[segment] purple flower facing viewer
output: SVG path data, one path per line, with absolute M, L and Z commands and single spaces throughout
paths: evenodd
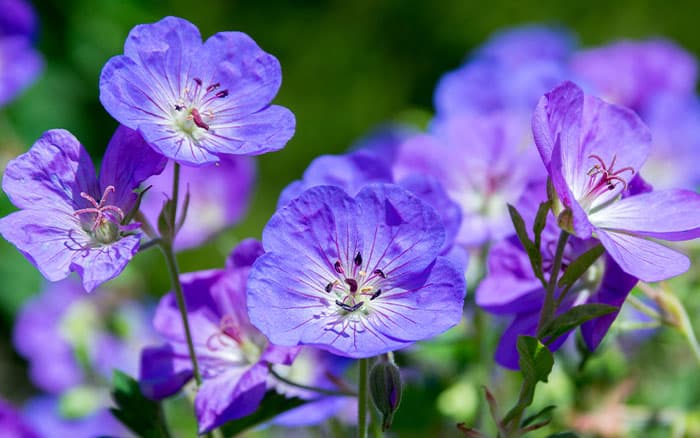
M 281 84 L 281 70 L 277 59 L 261 50 L 248 35 L 238 32 L 223 32 L 213 35 L 203 43 L 199 30 L 191 23 L 178 17 L 167 17 L 155 23 L 139 25 L 132 29 L 125 43 L 124 54 L 110 59 L 103 69 L 100 80 L 100 100 L 108 112 L 121 123 L 140 132 L 150 145 L 165 156 L 181 163 L 195 166 L 216 162 L 224 155 L 256 155 L 281 149 L 294 134 L 295 118 L 288 109 L 270 104 Z
M 511 317 L 511 321 L 501 337 L 495 355 L 496 363 L 514 370 L 519 368 L 516 344 L 519 335 L 535 336 L 545 295 L 545 291 L 539 279 L 534 276 L 527 253 L 515 235 L 493 245 L 489 252 L 487 262 L 487 274 L 476 290 L 476 303 L 491 314 Z M 574 306 L 588 303 L 601 303 L 620 307 L 638 280 L 622 271 L 611 257 L 604 255 L 579 279 L 567 293 L 558 309 L 559 315 Z M 615 312 L 585 323 L 580 327 L 583 338 L 589 350 L 595 351 L 619 312 Z M 560 231 L 551 212 L 542 235 L 541 246 L 545 279 L 549 278 L 558 237 Z M 519 204 L 519 211 L 531 229 L 538 205 L 546 197 L 543 185 L 535 185 L 530 187 L 524 198 Z M 567 242 L 562 263 L 562 276 L 570 263 L 598 243 L 595 239 L 582 240 L 572 236 Z M 551 351 L 558 349 L 568 337 L 569 332 L 548 344 Z M 558 289 L 555 295 L 558 299 L 563 290 Z
M 544 96 L 540 101 L 533 117 L 533 130 L 537 146 L 551 178 L 552 185 L 558 199 L 553 208 L 560 226 L 583 240 L 595 236 L 624 271 L 644 281 L 658 281 L 683 273 L 689 268 L 690 262 L 686 256 L 660 244 L 657 240 L 679 241 L 692 239 L 700 235 L 700 194 L 685 190 L 668 190 L 648 192 L 626 197 L 621 196 L 648 157 L 650 145 L 649 131 L 637 115 L 627 108 L 612 105 L 592 96 L 585 96 L 579 87 L 570 82 L 565 82 Z
M 361 189 L 354 199 L 338 187 L 320 186 L 309 189 L 274 214 L 263 231 L 263 242 L 266 252 L 254 264 L 248 283 L 248 307 L 251 320 L 274 344 L 292 346 L 303 344 L 312 345 L 342 356 L 357 358 L 369 357 L 401 348 L 443 332 L 460 322 L 465 292 L 464 274 L 454 263 L 438 255 L 446 233 L 436 211 L 400 186 L 389 184 L 370 184 Z
M 184 224 L 178 232 L 174 248 L 181 250 L 198 246 L 216 234 L 240 221 L 247 211 L 255 180 L 255 163 L 253 157 L 239 156 L 222 157 L 217 166 L 199 167 L 183 167 L 180 171 L 180 198 L 177 205 L 183 206 L 186 192 L 190 194 L 188 211 Z M 173 172 L 174 165 L 171 161 L 161 174 L 152 176 L 143 184 L 152 186 L 141 205 L 141 211 L 155 223 L 166 199 L 171 196 Z
M 166 160 L 151 150 L 136 132 L 124 127 L 119 127 L 109 142 L 98 181 L 92 161 L 83 147 L 73 135 L 63 130 L 49 130 L 27 152 L 8 163 L 3 179 L 3 189 L 10 199 L 20 210 L 0 219 L 0 234 L 17 248 L 49 281 L 57 281 L 67 277 L 72 272 L 77 272 L 82 278 L 85 289 L 90 292 L 100 284 L 115 277 L 123 270 L 139 248 L 140 233 L 134 230 L 139 225 L 122 223 L 136 201 L 137 195 L 133 192 L 143 180 L 163 169 Z
M 242 241 L 229 258 L 225 269 L 190 273 L 182 276 L 183 286 L 195 348 L 203 381 L 195 399 L 195 407 L 200 433 L 204 433 L 228 421 L 243 417 L 255 411 L 267 390 L 269 373 L 268 364 L 291 364 L 298 349 L 283 348 L 270 344 L 262 333 L 250 324 L 246 310 L 246 283 L 251 264 L 263 252 L 260 243 L 253 240 Z M 157 399 L 165 398 L 177 392 L 191 379 L 193 375 L 184 332 L 174 293 L 169 293 L 160 302 L 154 320 L 155 329 L 168 341 L 166 345 L 144 349 L 142 355 L 140 377 L 142 389 L 147 396 Z

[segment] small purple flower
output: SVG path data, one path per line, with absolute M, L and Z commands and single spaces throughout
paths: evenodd
M 620 41 L 607 46 L 578 52 L 571 60 L 571 69 L 582 82 L 593 87 L 596 93 L 610 101 L 631 108 L 636 111 L 644 108 L 651 98 L 660 93 L 669 93 L 679 96 L 689 96 L 694 94 L 697 80 L 697 63 L 693 56 L 670 41 L 658 39 L 645 41 Z
M 429 175 L 437 179 L 447 192 L 450 198 L 458 204 L 462 212 L 461 227 L 456 237 L 457 242 L 467 247 L 475 247 L 492 240 L 498 240 L 512 233 L 513 229 L 507 211 L 507 203 L 514 203 L 520 198 L 528 183 L 542 176 L 541 166 L 530 140 L 528 132 L 524 130 L 525 123 L 521 117 L 513 113 L 494 113 L 487 115 L 461 113 L 457 116 L 442 119 L 435 122 L 429 134 L 414 136 L 401 145 L 392 168 L 395 178 L 400 179 L 413 174 Z
M 574 45 L 572 36 L 559 30 L 531 26 L 513 29 L 495 35 L 473 54 L 462 67 L 443 75 L 436 88 L 434 99 L 438 117 L 449 116 L 466 111 L 487 112 L 509 110 L 522 110 L 530 113 L 535 106 L 539 97 L 569 75 L 566 60 Z
M 266 252 L 254 264 L 248 283 L 248 307 L 251 320 L 274 344 L 290 346 L 302 344 L 312 345 L 342 356 L 357 358 L 368 357 L 405 347 L 443 332 L 460 321 L 465 293 L 464 275 L 452 261 L 438 255 L 444 239 L 444 228 L 436 211 L 400 186 L 389 184 L 372 184 L 366 186 L 353 198 L 341 189 L 333 186 L 312 187 L 275 213 L 263 231 L 263 242 Z
M 62 281 L 49 284 L 42 292 L 25 303 L 16 318 L 13 336 L 15 348 L 28 361 L 30 379 L 39 388 L 49 393 L 58 394 L 83 384 L 95 384 L 94 377 L 102 377 L 106 383 L 110 380 L 114 369 L 119 369 L 133 375 L 138 371 L 138 358 L 141 348 L 148 342 L 156 339 L 150 327 L 147 309 L 135 302 L 119 298 L 119 290 L 110 290 L 103 293 L 86 295 L 78 282 L 70 278 Z M 89 380 L 88 375 L 94 378 Z
M 244 156 L 228 156 L 222 158 L 216 166 L 200 167 L 183 167 L 180 171 L 180 181 L 181 187 L 178 205 L 182 207 L 186 192 L 190 194 L 188 212 L 183 226 L 178 232 L 175 244 L 176 249 L 181 250 L 198 246 L 216 234 L 235 224 L 243 218 L 247 210 L 252 193 L 255 180 L 255 163 L 253 158 Z M 166 199 L 171 196 L 173 172 L 172 161 L 161 174 L 153 176 L 143 183 L 152 186 L 141 205 L 141 210 L 152 223 L 156 221 Z
M 40 436 L 34 428 L 29 426 L 29 424 L 16 409 L 4 400 L 0 399 L 0 436 L 11 438 L 38 438 Z
M 487 274 L 476 290 L 476 303 L 488 312 L 513 318 L 501 337 L 495 355 L 496 361 L 503 366 L 513 369 L 519 368 L 516 344 L 519 335 L 535 336 L 545 293 L 541 283 L 533 274 L 528 255 L 515 235 L 497 243 L 490 249 L 487 262 Z M 558 310 L 559 315 L 575 305 L 590 303 L 601 303 L 620 307 L 638 280 L 623 272 L 613 259 L 606 255 L 598 260 L 574 285 L 563 300 Z M 618 313 L 615 312 L 585 323 L 580 329 L 589 351 L 596 350 Z M 549 278 L 559 232 L 555 218 L 550 214 L 542 236 L 541 247 L 545 279 Z M 545 199 L 545 191 L 541 184 L 529 187 L 528 192 L 519 204 L 519 211 L 530 228 L 534 219 L 539 202 Z M 570 263 L 598 243 L 595 239 L 582 240 L 572 236 L 568 240 L 562 265 L 562 275 Z M 551 342 L 549 346 L 552 351 L 558 349 L 568 337 L 568 333 Z M 557 296 L 563 291 L 557 290 Z
M 0 107 L 6 104 L 33 82 L 41 71 L 43 67 L 43 61 L 41 56 L 33 47 L 32 40 L 36 25 L 34 12 L 27 2 L 19 0 L 0 0 L 0 47 Z
M 691 264 L 687 257 L 658 243 L 657 239 L 675 241 L 692 239 L 700 235 L 700 194 L 685 190 L 656 191 L 625 197 L 620 196 L 640 169 L 649 154 L 650 134 L 643 122 L 629 109 L 609 104 L 597 98 L 584 95 L 580 88 L 570 82 L 565 82 L 542 97 L 533 117 L 533 132 L 538 149 L 549 174 L 558 199 L 553 208 L 560 226 L 583 240 L 595 236 L 624 271 L 644 281 L 657 281 L 674 276 L 686 271 Z
M 22 210 L 0 219 L 0 234 L 17 248 L 49 281 L 57 281 L 67 277 L 72 272 L 77 272 L 82 278 L 85 289 L 90 292 L 100 284 L 117 276 L 139 249 L 140 233 L 134 230 L 135 224 L 121 224 L 137 200 L 134 191 L 144 179 L 163 170 L 166 160 L 151 150 L 136 132 L 120 126 L 111 139 L 106 152 L 98 181 L 92 161 L 83 147 L 73 135 L 63 130 L 48 130 L 28 152 L 11 161 L 6 168 L 3 180 L 3 189 L 15 206 Z
M 148 143 L 157 151 L 180 163 L 197 166 L 217 162 L 224 155 L 256 155 L 281 149 L 293 135 L 295 127 L 294 115 L 286 108 L 270 104 L 281 84 L 281 72 L 278 60 L 262 50 L 248 35 L 238 32 L 223 32 L 215 34 L 203 43 L 199 30 L 191 23 L 178 17 L 167 17 L 156 23 L 139 25 L 132 29 L 125 43 L 124 55 L 114 57 L 105 65 L 100 78 L 100 100 L 108 112 L 121 123 L 140 132 Z
M 197 272 L 183 275 L 182 279 L 194 344 L 203 380 L 195 399 L 195 407 L 200 433 L 204 433 L 224 423 L 250 414 L 256 410 L 266 391 L 269 373 L 268 364 L 290 364 L 296 354 L 296 349 L 278 347 L 269 343 L 263 334 L 250 324 L 246 310 L 246 298 L 245 291 L 250 265 L 262 251 L 260 242 L 244 241 L 234 251 L 228 261 L 225 269 Z M 181 318 L 173 292 L 161 299 L 154 320 L 155 329 L 168 341 L 166 345 L 144 349 L 142 356 L 140 376 L 142 390 L 147 396 L 157 399 L 165 398 L 177 392 L 193 375 Z

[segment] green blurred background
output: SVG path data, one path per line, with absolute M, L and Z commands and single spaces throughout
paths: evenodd
M 297 116 L 297 134 L 283 151 L 259 158 L 258 186 L 247 220 L 203 248 L 181 254 L 182 271 L 218 267 L 238 239 L 249 236 L 258 237 L 274 208 L 278 194 L 287 183 L 299 177 L 310 161 L 320 154 L 341 152 L 359 137 L 383 122 L 394 120 L 425 122 L 432 108 L 432 93 L 437 80 L 443 73 L 458 66 L 468 52 L 495 31 L 516 25 L 539 23 L 559 25 L 573 30 L 583 46 L 599 45 L 618 38 L 669 37 L 697 56 L 700 52 L 700 36 L 697 30 L 697 2 L 589 1 L 585 2 L 492 0 L 485 2 L 458 0 L 436 1 L 377 0 L 283 1 L 180 0 L 171 2 L 151 0 L 38 0 L 34 2 L 41 23 L 37 43 L 46 60 L 46 70 L 35 85 L 7 107 L 0 110 L 0 163 L 25 151 L 46 130 L 59 127 L 72 131 L 85 145 L 97 161 L 117 125 L 98 102 L 98 79 L 102 66 L 112 56 L 121 54 L 126 34 L 136 24 L 156 21 L 166 15 L 177 15 L 196 23 L 205 38 L 218 31 L 237 30 L 248 33 L 266 50 L 280 59 L 284 79 L 276 103 L 289 107 Z M 12 352 L 10 342 L 13 316 L 24 299 L 40 290 L 41 276 L 12 246 L 0 240 L 0 395 L 21 400 L 24 363 Z M 154 251 L 138 256 L 125 275 L 150 272 L 143 289 L 159 297 L 169 286 L 160 255 Z M 13 210 L 4 194 L 0 202 L 0 213 L 5 214 Z

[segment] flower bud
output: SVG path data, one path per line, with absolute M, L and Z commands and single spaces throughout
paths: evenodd
M 375 405 L 382 415 L 382 430 L 385 431 L 391 426 L 394 414 L 398 409 L 401 398 L 402 386 L 399 368 L 394 363 L 386 362 L 379 362 L 374 366 L 370 372 L 369 380 L 370 394 Z

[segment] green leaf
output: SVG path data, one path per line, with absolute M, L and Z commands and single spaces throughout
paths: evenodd
M 535 275 L 543 284 L 546 287 L 542 273 L 542 258 L 540 250 L 530 239 L 527 232 L 526 225 L 522 217 L 515 207 L 509 204 L 508 205 L 509 213 L 517 235 L 529 258 Z
M 234 436 L 248 429 L 268 421 L 278 415 L 307 403 L 307 401 L 297 398 L 288 398 L 273 391 L 268 391 L 262 401 L 258 409 L 250 415 L 224 424 L 220 429 L 226 437 Z
M 115 417 L 131 430 L 139 436 L 150 438 L 170 437 L 163 415 L 160 404 L 145 397 L 141 392 L 138 382 L 128 375 L 118 370 L 114 370 L 112 381 L 112 397 L 117 407 L 109 409 Z
M 541 247 L 541 236 L 546 224 L 548 214 L 551 208 L 552 201 L 545 201 L 540 204 L 538 208 L 533 226 L 534 240 L 534 246 L 538 254 L 536 267 L 533 263 L 533 269 L 535 269 L 535 276 L 544 282 L 544 278 L 542 270 Z
M 570 264 L 562 276 L 559 280 L 558 285 L 560 288 L 565 286 L 569 287 L 575 283 L 595 262 L 604 252 L 602 245 L 596 245 L 596 246 L 587 251 Z
M 175 215 L 174 213 L 175 203 L 169 198 L 165 203 L 159 215 L 158 220 L 158 228 L 159 232 L 163 239 L 171 240 L 175 233 L 175 224 L 172 223 L 172 219 Z
M 573 307 L 566 312 L 553 319 L 543 330 L 542 339 L 548 339 L 547 344 L 552 342 L 565 333 L 573 329 L 590 320 L 618 311 L 618 307 L 608 305 L 599 303 L 591 303 Z
M 521 427 L 525 427 L 532 423 L 539 418 L 543 416 L 547 415 L 557 407 L 554 405 L 549 405 L 536 413 L 529 416 L 524 419 L 521 424 Z
M 523 376 L 523 382 L 517 404 L 508 413 L 503 419 L 502 424 L 506 425 L 520 413 L 524 411 L 533 401 L 536 384 L 541 381 L 546 383 L 554 363 L 553 356 L 549 349 L 536 338 L 531 336 L 519 335 L 517 342 L 517 349 L 519 353 L 519 364 L 521 372 Z

